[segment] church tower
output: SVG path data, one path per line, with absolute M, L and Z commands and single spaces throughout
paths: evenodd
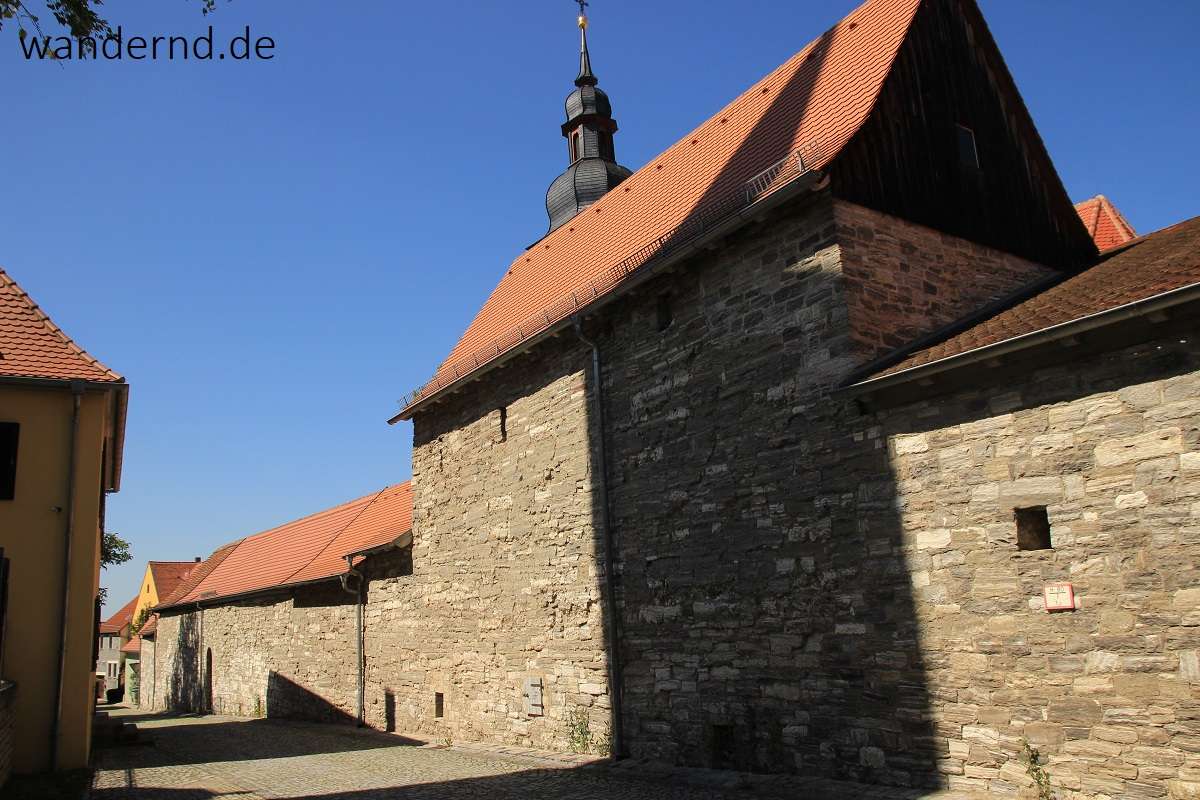
M 598 80 L 592 71 L 587 40 L 588 19 L 584 11 L 585 2 L 581 1 L 578 22 L 581 33 L 580 68 L 574 83 L 576 87 L 565 100 L 566 121 L 562 126 L 562 132 L 568 143 L 569 165 L 566 171 L 556 178 L 547 191 L 546 206 L 552 232 L 579 212 L 594 203 L 631 174 L 629 169 L 616 163 L 613 137 L 617 130 L 607 95 L 597 87 Z

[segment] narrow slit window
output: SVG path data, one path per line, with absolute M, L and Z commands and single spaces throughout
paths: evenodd
M 673 309 L 670 293 L 662 293 L 658 298 L 656 309 L 656 322 L 658 331 L 662 332 L 669 328 L 673 322 Z
M 439 719 L 444 717 L 444 694 L 436 691 L 434 701 L 434 716 Z
M 0 500 L 12 500 L 15 496 L 16 470 L 19 433 L 20 427 L 18 423 L 0 422 Z
M 499 440 L 504 443 L 507 439 L 507 407 L 505 406 L 499 408 Z
M 1047 510 L 1045 505 L 1014 509 L 1014 513 L 1017 530 L 1017 542 L 1019 550 L 1030 551 L 1052 549 L 1051 533 Z
M 980 165 L 974 132 L 971 128 L 958 124 L 956 128 L 959 159 L 961 164 L 972 169 L 978 169 Z

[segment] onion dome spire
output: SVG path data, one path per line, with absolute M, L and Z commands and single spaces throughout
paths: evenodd
M 599 82 L 592 72 L 587 41 L 588 20 L 585 9 L 588 4 L 585 0 L 577 0 L 580 6 L 580 12 L 577 22 L 581 32 L 580 65 L 579 73 L 574 82 L 576 86 L 590 85 L 594 86 Z
M 551 185 L 547 191 L 546 204 L 552 232 L 580 211 L 594 203 L 631 174 L 629 169 L 616 163 L 613 136 L 618 130 L 607 95 L 597 87 L 598 80 L 592 70 L 587 39 L 589 21 L 585 11 L 587 0 L 575 0 L 581 8 L 577 23 L 581 32 L 580 61 L 579 73 L 574 82 L 576 87 L 565 100 L 566 121 L 562 126 L 562 134 L 568 141 L 569 167 Z

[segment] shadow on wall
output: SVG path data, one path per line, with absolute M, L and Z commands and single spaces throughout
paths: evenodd
M 268 676 L 265 714 L 269 719 L 290 719 L 317 722 L 347 724 L 353 725 L 357 723 L 356 717 L 318 694 L 275 671 L 271 671 Z
M 179 616 L 175 656 L 172 660 L 167 692 L 167 707 L 174 710 L 198 712 L 207 710 L 204 706 L 204 696 L 200 657 L 200 622 L 198 613 L 187 613 Z
M 830 390 L 853 365 L 829 200 L 814 197 L 794 203 L 693 265 L 686 280 L 662 280 L 616 310 L 599 339 L 602 352 L 610 496 L 617 557 L 615 580 L 624 693 L 623 718 L 627 754 L 685 765 L 755 772 L 787 772 L 894 785 L 939 786 L 939 742 L 935 737 L 917 614 L 887 442 L 851 401 L 831 397 Z M 668 293 L 674 314 L 665 326 L 655 326 L 656 298 Z M 589 413 L 595 434 L 595 388 L 589 375 Z

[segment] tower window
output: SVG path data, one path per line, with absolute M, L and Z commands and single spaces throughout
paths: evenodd
M 434 700 L 434 716 L 439 719 L 444 717 L 444 694 L 441 692 L 436 692 Z
M 658 298 L 656 308 L 657 329 L 661 332 L 666 330 L 673 324 L 673 309 L 670 293 L 662 293 Z
M 1013 509 L 1017 528 L 1017 542 L 1019 550 L 1043 550 L 1052 549 L 1051 533 L 1047 510 L 1045 506 L 1030 507 Z
M 0 500 L 14 500 L 15 492 L 17 453 L 20 427 L 18 423 L 2 422 L 0 426 Z
M 505 405 L 499 409 L 499 434 L 501 443 L 507 441 L 507 407 Z
M 960 163 L 964 166 L 974 169 L 978 169 L 980 165 L 974 132 L 971 128 L 956 124 L 957 145 Z
M 569 140 L 570 158 L 572 162 L 579 159 L 580 155 L 581 132 L 578 129 L 572 133 Z

